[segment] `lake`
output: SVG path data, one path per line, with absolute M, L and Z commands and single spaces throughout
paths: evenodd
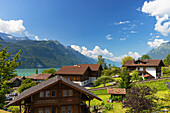
M 18 76 L 25 76 L 26 77 L 32 74 L 36 74 L 36 68 L 32 68 L 34 69 L 16 69 L 16 70 L 15 74 L 16 72 Z M 39 68 L 38 70 L 38 74 L 39 74 L 44 70 L 49 69 L 51 68 Z M 53 68 L 57 71 L 61 68 Z

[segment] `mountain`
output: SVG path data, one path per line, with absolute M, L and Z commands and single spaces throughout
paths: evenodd
M 153 49 L 146 53 L 149 55 L 149 57 L 150 55 L 152 59 L 162 59 L 162 60 L 166 58 L 169 53 L 170 55 L 170 42 L 165 43 L 162 44 L 158 47 Z
M 107 65 L 110 64 L 113 66 L 114 63 L 114 66 L 119 67 L 121 67 L 121 63 L 120 62 L 112 61 L 108 59 L 105 59 L 105 63 L 107 63 Z
M 21 50 L 21 56 L 19 60 L 23 62 L 21 66 L 18 68 L 37 68 L 39 67 L 44 68 L 48 68 L 52 67 L 59 68 L 65 65 L 84 64 L 92 63 L 96 63 L 97 62 L 93 59 L 87 57 L 76 51 L 70 47 L 68 46 L 66 47 L 57 41 L 50 40 L 48 41 L 44 41 L 26 40 L 19 40 L 11 42 L 3 40 L 0 40 L 1 49 L 8 46 L 8 52 L 12 53 L 11 58 L 20 50 Z
M 1 33 L 0 32 L 0 37 L 4 40 L 10 42 L 15 42 L 21 40 L 29 40 L 29 38 L 27 37 L 16 37 L 9 34 Z

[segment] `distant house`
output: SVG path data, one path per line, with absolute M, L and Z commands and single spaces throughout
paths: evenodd
M 84 86 L 88 84 L 93 83 L 95 79 L 96 81 L 96 79 L 101 76 L 101 71 L 103 70 L 101 65 L 99 64 L 77 64 L 79 65 L 69 66 L 64 66 L 59 70 L 55 73 L 55 75 L 59 75 L 64 77 L 74 82 L 75 83 L 80 84 L 78 85 Z
M 85 88 L 77 84 L 76 84 L 69 80 L 61 76 L 58 76 L 58 75 L 54 77 L 40 83 L 28 89 L 23 92 L 12 101 L 8 104 L 7 103 L 6 107 L 14 105 L 20 106 L 20 110 L 21 110 L 21 106 L 25 106 L 23 108 L 25 109 L 23 113 L 90 113 L 90 110 L 88 106 L 87 108 L 86 101 L 89 101 L 89 107 L 90 105 L 90 101 L 95 98 L 96 99 L 102 101 L 102 99 L 101 99 L 91 92 Z
M 15 77 L 11 79 L 9 84 L 11 85 L 9 86 L 15 87 L 19 87 L 21 84 L 22 80 L 18 78 Z
M 126 89 L 124 88 L 107 88 L 107 94 L 111 94 L 111 98 L 112 100 L 114 96 L 121 96 L 122 98 L 125 97 L 126 93 Z M 119 100 L 120 101 L 123 99 Z M 114 99 L 113 101 L 115 101 Z
M 43 73 L 39 74 L 31 74 L 31 75 L 26 78 L 28 78 L 32 80 L 37 82 L 41 82 L 52 77 L 54 77 L 53 74 L 48 74 Z
M 164 64 L 161 59 L 149 59 L 147 60 L 131 60 L 124 63 L 125 64 L 121 66 L 123 67 L 127 67 L 127 69 L 131 72 L 134 70 L 138 70 L 138 71 L 143 78 L 156 78 L 154 79 L 159 78 L 162 76 L 161 67 L 165 65 Z

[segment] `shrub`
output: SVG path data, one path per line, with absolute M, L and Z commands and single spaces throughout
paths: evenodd
M 163 74 L 170 74 L 170 67 L 162 67 L 162 70 Z
M 106 103 L 104 106 L 104 107 L 106 110 L 110 110 L 114 108 L 113 107 L 110 103 Z
M 19 113 L 20 111 L 19 107 L 17 106 L 11 106 L 7 108 L 9 109 L 8 110 L 12 112 L 13 113 Z
M 139 81 L 143 81 L 143 78 L 141 77 L 139 77 Z

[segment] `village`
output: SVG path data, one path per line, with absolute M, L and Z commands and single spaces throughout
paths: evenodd
M 162 106 L 159 106 L 159 109 L 151 108 L 153 109 L 147 109 L 147 105 L 145 105 L 147 112 L 156 111 L 164 112 L 169 111 L 169 94 L 170 76 L 169 77 L 170 70 L 165 72 L 169 68 L 164 65 L 163 60 L 155 59 L 147 59 L 141 60 L 127 59 L 124 63 L 121 68 L 113 66 L 105 66 L 107 65 L 100 62 L 104 59 L 99 59 L 97 64 L 79 64 L 71 66 L 64 66 L 57 71 L 56 73 L 54 69 L 49 69 L 47 73 L 40 73 L 32 74 L 26 77 L 17 76 L 9 80 L 10 85 L 13 89 L 6 96 L 5 106 L 4 109 L 10 111 L 14 113 L 99 113 L 124 112 L 129 108 L 127 107 L 123 108 L 123 106 L 129 106 L 129 101 L 134 101 L 133 106 L 138 102 L 143 103 L 139 101 L 135 102 L 133 99 L 140 97 L 138 93 L 144 93 L 144 92 L 148 95 L 154 95 L 154 90 L 156 89 L 158 93 L 157 94 L 161 93 L 161 97 L 168 99 L 165 101 L 161 101 Z M 140 109 L 140 105 L 136 108 Z M 145 97 L 140 98 L 145 100 Z M 135 91 L 141 90 L 139 92 L 135 92 Z M 131 93 L 132 97 L 129 97 Z M 135 96 L 134 92 L 138 94 L 136 94 Z

